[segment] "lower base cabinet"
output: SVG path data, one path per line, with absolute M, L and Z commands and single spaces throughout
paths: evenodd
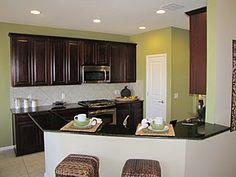
M 134 101 L 136 102 L 119 103 L 118 102 L 116 106 L 117 112 L 117 121 L 118 125 L 123 126 L 123 123 L 126 118 L 127 118 L 127 127 L 131 129 L 135 130 L 137 126 L 141 121 L 143 118 L 143 101 Z M 128 115 L 128 119 L 127 117 Z
M 43 132 L 40 130 L 30 118 L 27 114 L 13 114 L 13 137 L 14 151 L 15 149 L 16 156 L 28 154 L 35 152 L 39 152 L 44 150 Z

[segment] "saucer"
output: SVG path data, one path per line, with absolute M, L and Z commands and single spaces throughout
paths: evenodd
M 158 132 L 162 133 L 160 132 L 165 132 L 169 130 L 169 128 L 170 127 L 166 126 L 161 130 L 154 129 L 150 126 L 147 128 L 152 131 Z

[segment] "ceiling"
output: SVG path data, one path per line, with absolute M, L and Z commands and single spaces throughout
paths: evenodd
M 70 29 L 88 31 L 92 31 L 116 34 L 131 35 L 157 29 L 173 26 L 181 28 L 188 29 L 189 24 L 188 19 L 184 12 L 201 7 L 206 6 L 206 0 L 19 0 L 0 0 L 0 22 L 5 22 L 21 24 L 26 24 L 40 26 L 52 27 Z M 160 8 L 164 8 L 167 12 L 162 15 L 156 14 L 156 11 Z M 41 15 L 34 15 L 30 14 L 30 11 L 35 9 L 41 11 Z M 95 18 L 101 19 L 101 23 L 92 23 Z M 173 10 L 173 5 L 177 5 L 181 8 Z M 138 29 L 139 26 L 146 26 L 145 30 Z

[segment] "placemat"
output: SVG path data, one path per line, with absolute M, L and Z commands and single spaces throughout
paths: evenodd
M 73 119 L 71 122 L 70 122 L 60 129 L 62 131 L 69 131 L 84 132 L 96 132 L 97 128 L 103 123 L 98 123 L 94 126 L 93 126 L 90 128 L 80 128 L 76 127 L 73 125 L 74 121 Z
M 175 136 L 175 134 L 172 124 L 167 124 L 167 125 L 169 128 L 169 130 L 164 132 L 157 132 L 150 130 L 147 128 L 143 129 L 139 131 L 137 131 L 138 129 L 141 125 L 140 123 L 137 127 L 135 135 L 143 135 L 148 136 L 146 135 L 151 136 Z

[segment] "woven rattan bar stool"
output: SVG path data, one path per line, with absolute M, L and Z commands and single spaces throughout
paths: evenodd
M 55 170 L 55 173 L 56 177 L 99 177 L 99 160 L 97 157 L 86 155 L 75 154 L 71 154 L 69 155 L 59 163 Z
M 161 177 L 161 170 L 159 162 L 155 160 L 139 159 L 128 159 L 125 164 L 123 168 L 121 177 Z

